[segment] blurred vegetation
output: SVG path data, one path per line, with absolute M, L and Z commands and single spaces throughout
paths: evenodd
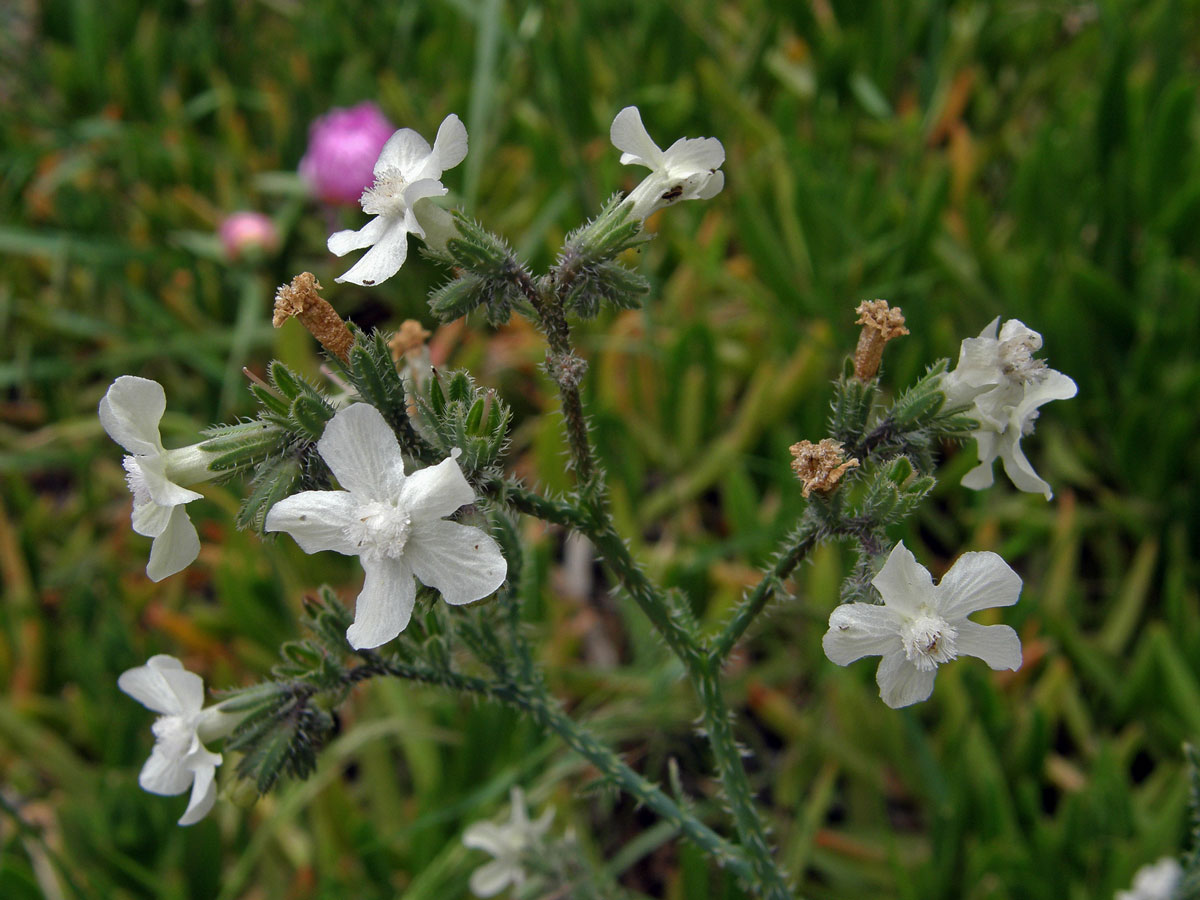
M 1195 548 L 1200 545 L 1200 355 L 1200 120 L 1197 116 L 1200 2 L 1016 3 L 671 0 L 667 3 L 471 0 L 444 2 L 8 0 L 0 10 L 0 569 L 0 897 L 461 897 L 480 857 L 458 843 L 464 824 L 500 813 L 510 784 L 521 783 L 634 891 L 675 898 L 741 897 L 736 887 L 623 799 L 578 792 L 591 779 L 578 759 L 509 712 L 403 684 L 372 684 L 355 694 L 315 777 L 244 809 L 225 801 L 198 827 L 174 827 L 185 800 L 149 797 L 135 783 L 150 744 L 150 714 L 116 691 L 116 675 L 157 651 L 179 655 L 214 688 L 252 681 L 296 632 L 301 595 L 326 579 L 352 598 L 362 575 L 352 560 L 305 556 L 287 542 L 267 546 L 232 527 L 239 486 L 215 486 L 194 506 L 205 548 L 187 572 L 155 586 L 143 574 L 149 542 L 131 533 L 119 451 L 100 430 L 95 404 L 117 374 L 152 376 L 167 387 L 166 443 L 191 441 L 202 426 L 252 412 L 240 369 L 278 356 L 316 376 L 319 360 L 303 331 L 268 327 L 272 288 L 307 269 L 328 286 L 346 266 L 323 248 L 330 227 L 362 224 L 359 213 L 318 210 L 294 176 L 310 120 L 332 107 L 374 98 L 396 122 L 428 134 L 453 110 L 469 127 L 472 153 L 446 179 L 461 204 L 543 267 L 570 228 L 640 176 L 620 166 L 606 136 L 614 112 L 636 103 L 657 140 L 716 134 L 729 152 L 723 194 L 667 212 L 638 264 L 654 286 L 646 308 L 593 322 L 576 335 L 591 364 L 589 401 L 623 527 L 656 574 L 688 591 L 701 615 L 716 620 L 755 576 L 803 502 L 788 469 L 788 444 L 822 436 L 829 384 L 854 340 L 853 305 L 880 296 L 904 307 L 912 335 L 889 348 L 884 379 L 898 389 L 997 315 L 1019 318 L 1044 335 L 1048 361 L 1079 383 L 1079 398 L 1047 406 L 1028 452 L 1058 493 L 1051 504 L 1003 485 L 979 495 L 957 487 L 973 456 L 951 447 L 935 499 L 904 538 L 937 573 L 965 549 L 998 549 L 1026 578 L 1021 604 L 1004 613 L 1025 641 L 1025 667 L 1005 677 L 969 661 L 944 669 L 929 703 L 897 714 L 878 701 L 871 662 L 840 669 L 823 659 L 819 640 L 851 555 L 828 546 L 794 579 L 795 597 L 776 606 L 729 669 L 730 691 L 783 858 L 811 897 L 1080 898 L 1111 896 L 1141 864 L 1177 850 L 1187 823 L 1182 741 L 1200 736 L 1200 619 Z M 677 758 L 696 797 L 710 791 L 690 693 L 632 608 L 617 616 L 601 576 L 555 535 L 532 530 L 524 615 L 540 632 L 554 689 L 613 742 L 645 773 L 660 779 Z M 548 488 L 566 485 L 553 391 L 537 368 L 544 350 L 529 326 L 518 321 L 503 329 L 443 327 L 433 349 L 502 391 L 517 411 L 511 467 Z M 335 288 L 325 295 L 364 328 L 420 317 L 437 270 L 416 257 L 382 289 Z M 271 213 L 285 235 L 279 254 L 227 264 L 212 236 L 223 214 L 243 207 Z

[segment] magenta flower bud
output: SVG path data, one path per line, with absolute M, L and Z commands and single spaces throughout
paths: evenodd
M 218 235 L 227 256 L 231 260 L 236 260 L 250 253 L 271 253 L 279 247 L 280 237 L 274 221 L 269 217 L 261 213 L 252 211 L 237 211 L 224 218 L 219 228 Z
M 336 108 L 313 122 L 310 127 L 308 148 L 299 165 L 300 174 L 308 182 L 319 199 L 328 204 L 357 205 L 362 194 L 373 183 L 373 168 L 382 148 L 395 129 L 376 104 L 368 101 L 349 108 Z

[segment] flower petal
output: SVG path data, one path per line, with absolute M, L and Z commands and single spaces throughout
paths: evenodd
M 466 128 L 457 115 L 452 113 L 443 120 L 438 130 L 432 151 L 432 156 L 437 166 L 437 172 L 427 177 L 437 178 L 442 172 L 459 165 L 468 153 L 468 137 Z
M 268 532 L 285 532 L 291 535 L 299 546 L 308 554 L 329 550 L 346 555 L 357 555 L 360 549 L 347 538 L 347 528 L 352 525 L 358 504 L 348 491 L 305 491 L 280 500 L 269 510 L 264 523 L 264 530 Z
M 725 180 L 723 171 L 717 171 L 712 174 L 695 193 L 695 198 L 705 200 L 710 199 L 720 193 L 724 186 Z
M 866 603 L 846 603 L 835 608 L 830 616 L 828 630 L 822 640 L 823 649 L 830 661 L 838 665 L 846 665 L 864 656 L 875 655 L 885 655 L 899 648 L 900 617 L 895 611 L 885 606 Z
M 1020 432 L 1013 431 L 998 438 L 999 452 L 1005 472 L 1016 487 L 1025 492 L 1042 494 L 1048 502 L 1053 496 L 1052 486 L 1037 474 L 1020 446 Z
M 164 678 L 163 673 L 171 671 L 183 671 L 183 665 L 179 660 L 168 655 L 161 654 L 153 656 L 145 665 L 127 670 L 120 675 L 117 682 L 119 689 L 152 711 L 162 714 L 182 714 L 184 710 L 179 695 Z
M 396 436 L 379 411 L 366 403 L 357 403 L 340 410 L 326 426 L 318 445 L 318 451 L 335 475 L 342 486 L 358 499 L 384 500 L 398 497 L 406 480 L 403 461 Z
M 138 781 L 140 787 L 147 792 L 164 796 L 173 796 L 184 792 L 193 783 L 193 771 L 186 766 L 184 759 L 171 756 L 164 752 L 160 746 L 156 744 L 140 773 Z
M 152 380 L 133 376 L 121 376 L 115 380 L 99 403 L 99 417 L 105 430 L 111 438 L 131 453 L 139 455 L 149 455 L 163 452 L 158 426 L 166 407 L 165 393 L 161 385 Z
M 888 606 L 902 613 L 914 613 L 932 597 L 933 585 L 929 571 L 917 563 L 914 556 L 901 541 L 893 549 L 884 565 L 872 581 Z
M 725 161 L 725 151 L 723 145 L 717 138 L 680 138 L 663 153 L 663 164 L 669 173 L 676 177 L 718 169 Z
M 394 168 L 404 175 L 421 166 L 432 151 L 428 143 L 418 132 L 410 128 L 401 128 L 392 134 L 381 150 L 372 172 L 376 178 Z
M 1023 660 L 1020 640 L 1015 630 L 1006 625 L 997 625 L 985 626 L 969 620 L 956 623 L 957 633 L 955 644 L 958 655 L 969 655 L 983 660 L 994 670 L 1008 669 L 1015 671 L 1021 666 Z
M 215 766 L 211 765 L 201 765 L 194 770 L 194 780 L 188 805 L 182 817 L 177 821 L 180 826 L 188 826 L 196 823 L 205 817 L 212 808 L 216 800 Z
M 381 283 L 396 274 L 402 266 L 407 256 L 409 233 L 402 218 L 398 220 L 382 217 L 389 225 L 375 243 L 348 271 L 334 279 L 339 283 L 351 283 L 363 286 L 372 286 Z
M 355 620 L 346 633 L 349 642 L 355 649 L 368 649 L 377 647 L 395 638 L 409 623 L 415 601 L 415 585 L 410 568 L 403 560 L 384 559 L 380 560 L 364 560 L 365 579 L 363 588 L 356 601 Z
M 142 536 L 155 538 L 167 530 L 177 505 L 161 505 L 151 500 L 141 503 L 135 501 L 131 515 L 132 531 Z
M 414 522 L 418 522 L 446 517 L 465 505 L 475 502 L 475 494 L 463 475 L 454 455 L 435 465 L 414 471 L 405 481 L 399 493 L 399 505 L 407 511 Z
M 943 618 L 957 625 L 957 621 L 976 611 L 993 607 L 1011 606 L 1017 602 L 1022 586 L 1022 579 L 998 554 L 988 551 L 975 551 L 962 554 L 933 590 L 933 606 Z
M 360 230 L 344 230 L 336 232 L 327 239 L 327 247 L 330 252 L 339 257 L 351 251 L 371 246 L 381 239 L 391 222 L 387 216 L 378 215 L 366 223 Z
M 134 487 L 139 481 L 154 503 L 168 508 L 200 499 L 203 495 L 193 490 L 180 486 L 169 479 L 166 473 L 167 465 L 166 451 L 144 456 L 125 456 L 123 465 L 128 474 L 127 478 L 134 493 L 137 503 L 138 492 Z
M 978 431 L 974 433 L 977 444 L 977 452 L 980 463 L 965 474 L 960 483 L 965 487 L 975 490 L 981 490 L 991 487 L 994 482 L 994 461 L 999 454 L 1000 436 L 994 432 Z
M 937 669 L 919 670 L 908 660 L 901 649 L 882 658 L 877 671 L 876 678 L 881 697 L 886 704 L 893 709 L 900 708 L 928 699 L 932 692 Z
M 189 716 L 200 711 L 204 704 L 205 699 L 203 681 L 200 675 L 186 670 L 182 666 L 164 665 L 154 662 L 161 657 L 156 656 L 147 664 L 155 668 L 167 687 L 177 699 L 176 708 L 179 714 Z M 172 657 L 166 656 L 165 659 L 173 663 L 179 663 Z
M 467 848 L 483 850 L 495 856 L 508 852 L 510 848 L 510 842 L 507 837 L 505 828 L 488 821 L 475 822 L 466 828 L 462 837 L 462 842 Z
M 617 149 L 623 151 L 620 160 L 621 164 L 638 164 L 654 169 L 661 168 L 663 159 L 663 152 L 651 138 L 644 126 L 638 109 L 634 105 L 623 109 L 615 116 L 610 128 L 610 140 Z
M 157 582 L 177 573 L 192 563 L 198 556 L 200 549 L 200 541 L 195 527 L 191 521 L 183 504 L 172 507 L 167 526 L 152 542 L 146 574 L 152 581 Z
M 507 564 L 495 540 L 478 528 L 438 519 L 414 524 L 405 549 L 405 559 L 420 582 L 439 590 L 448 604 L 459 605 L 474 602 L 491 594 L 503 583 L 507 574 Z
M 511 883 L 515 884 L 523 880 L 523 872 L 509 859 L 497 859 L 489 862 L 474 871 L 469 880 L 469 887 L 476 896 L 485 898 L 496 895 Z

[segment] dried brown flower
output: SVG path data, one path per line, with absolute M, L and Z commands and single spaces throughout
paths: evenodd
M 817 444 L 804 440 L 791 446 L 790 450 L 794 458 L 792 467 L 797 476 L 804 484 L 802 492 L 806 499 L 813 490 L 823 493 L 831 492 L 847 470 L 860 466 L 857 459 L 846 459 L 841 442 L 826 438 Z
M 392 337 L 388 343 L 394 361 L 398 362 L 405 355 L 411 351 L 421 349 L 431 335 L 430 331 L 425 330 L 419 321 L 414 319 L 406 319 L 401 325 L 399 329 Z
M 855 376 L 861 381 L 866 382 L 877 374 L 885 345 L 891 340 L 909 333 L 900 307 L 890 308 L 886 299 L 861 302 L 855 310 L 859 316 L 855 323 L 863 326 L 854 356 Z
M 320 285 L 312 273 L 303 272 L 293 278 L 291 284 L 279 286 L 276 294 L 272 323 L 277 329 L 289 318 L 296 317 L 328 352 L 347 362 L 350 348 L 354 338 L 345 323 L 329 303 L 319 296 Z

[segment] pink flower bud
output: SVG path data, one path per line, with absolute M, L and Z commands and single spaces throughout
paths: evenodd
M 328 204 L 356 205 L 365 189 L 373 183 L 373 168 L 382 148 L 395 129 L 376 104 L 368 101 L 350 108 L 336 108 L 313 122 L 310 127 L 308 148 L 299 165 L 300 174 L 308 182 L 319 199 Z
M 272 219 L 262 213 L 251 211 L 237 211 L 224 218 L 219 228 L 218 235 L 227 256 L 231 260 L 239 259 L 249 253 L 271 253 L 278 248 L 280 241 L 279 233 Z

